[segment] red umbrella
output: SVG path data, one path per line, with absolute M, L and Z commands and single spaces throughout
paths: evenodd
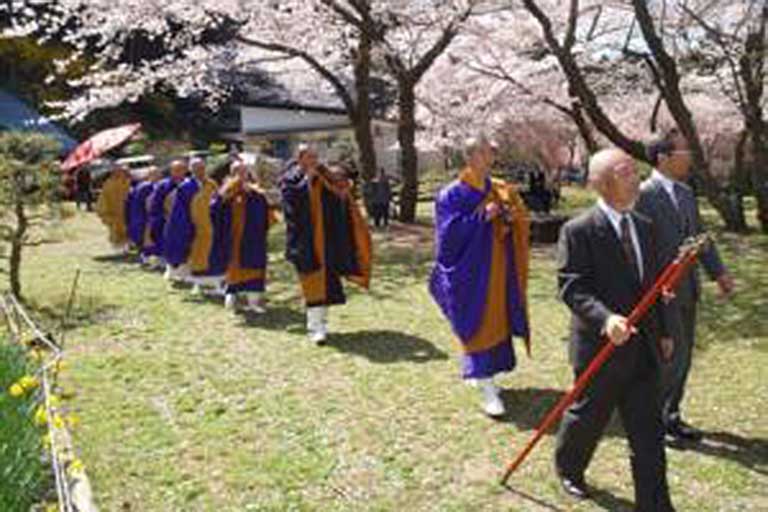
M 106 152 L 131 138 L 141 127 L 141 123 L 134 123 L 113 128 L 102 131 L 91 137 L 80 145 L 74 150 L 68 156 L 61 166 L 61 171 L 68 171 L 81 166 L 97 158 Z

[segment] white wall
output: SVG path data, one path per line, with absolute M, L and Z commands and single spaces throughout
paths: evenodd
M 265 133 L 310 131 L 320 129 L 346 128 L 350 126 L 349 118 L 345 115 L 287 109 L 283 109 L 260 107 L 253 107 L 243 106 L 241 110 L 241 131 L 244 135 Z

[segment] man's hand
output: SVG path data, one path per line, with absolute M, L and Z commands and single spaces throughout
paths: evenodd
M 730 297 L 734 293 L 735 289 L 735 284 L 733 279 L 729 273 L 725 272 L 717 278 L 716 282 L 718 286 L 719 292 L 719 297 L 722 299 L 726 299 Z
M 670 337 L 663 337 L 659 340 L 661 352 L 662 357 L 665 362 L 669 362 L 671 360 L 674 353 L 674 340 Z
M 497 217 L 501 214 L 501 208 L 499 204 L 495 202 L 489 202 L 485 208 L 485 214 L 486 220 L 490 221 Z
M 604 329 L 605 333 L 613 344 L 620 346 L 627 342 L 631 336 L 637 333 L 636 328 L 629 326 L 627 320 L 624 316 L 613 314 L 607 320 Z

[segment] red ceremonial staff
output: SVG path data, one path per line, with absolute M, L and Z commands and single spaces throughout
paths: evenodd
M 680 247 L 678 255 L 660 274 L 653 285 L 643 296 L 628 317 L 627 323 L 630 328 L 636 325 L 658 299 L 662 295 L 669 294 L 675 289 L 686 272 L 695 262 L 703 247 L 710 241 L 710 237 L 705 234 L 689 239 Z M 564 412 L 580 395 L 593 376 L 602 366 L 611 355 L 617 345 L 607 341 L 599 352 L 590 363 L 586 370 L 578 377 L 572 388 L 555 406 L 546 416 L 526 446 L 507 468 L 500 483 L 505 485 L 512 473 L 519 467 L 541 438 L 560 418 Z

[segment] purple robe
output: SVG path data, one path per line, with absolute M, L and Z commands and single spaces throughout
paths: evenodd
M 128 201 L 128 218 L 127 225 L 129 237 L 136 247 L 143 251 L 145 239 L 145 234 L 148 218 L 147 201 L 154 188 L 154 182 L 145 181 L 140 183 L 133 188 L 129 194 Z
M 430 293 L 450 323 L 453 331 L 463 344 L 468 343 L 480 328 L 488 301 L 493 237 L 493 224 L 485 220 L 484 211 L 480 208 L 492 184 L 488 178 L 485 183 L 485 191 L 477 190 L 464 181 L 456 180 L 440 191 L 436 200 L 436 246 L 435 263 L 429 282 Z M 510 338 L 506 337 L 496 345 L 486 350 L 464 353 L 462 360 L 463 378 L 487 378 L 504 371 L 511 371 L 515 365 L 515 357 Z M 515 269 L 514 248 L 511 235 L 505 242 L 506 280 L 508 323 L 511 335 L 524 337 L 528 335 L 526 312 L 521 300 Z
M 266 271 L 267 261 L 267 235 L 270 222 L 269 206 L 263 194 L 250 190 L 244 194 L 246 207 L 242 210 L 244 218 L 236 220 L 243 226 L 242 235 L 239 241 L 239 268 L 246 271 Z M 233 232 L 233 225 L 236 221 L 233 217 L 235 211 L 228 199 L 218 194 L 212 201 L 211 209 L 214 226 L 214 247 L 211 252 L 217 252 L 217 257 L 227 266 L 232 258 L 232 251 L 235 244 L 235 238 Z M 265 275 L 264 277 L 247 279 L 234 283 L 227 282 L 226 293 L 254 292 L 263 292 L 265 288 Z M 228 271 L 228 281 L 233 274 Z
M 150 196 L 149 201 L 148 221 L 149 225 L 151 242 L 145 249 L 145 255 L 164 256 L 164 231 L 166 219 L 165 206 L 165 201 L 168 195 L 172 193 L 179 184 L 169 177 L 161 180 L 156 183 Z

